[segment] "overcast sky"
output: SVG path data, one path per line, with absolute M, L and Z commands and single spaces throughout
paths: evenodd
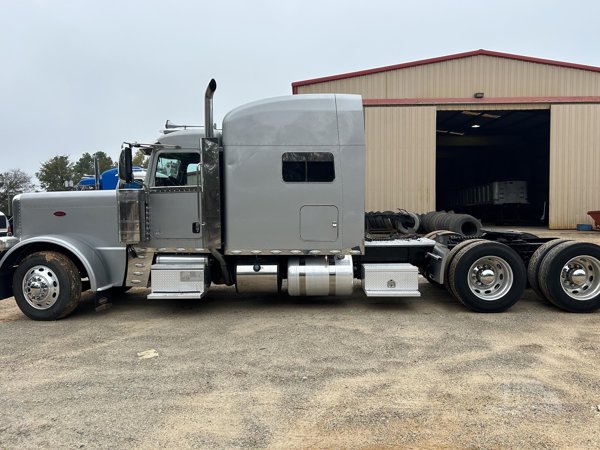
M 167 119 L 184 124 L 203 124 L 203 91 L 212 76 L 219 82 L 215 100 L 215 119 L 219 124 L 226 112 L 244 103 L 261 98 L 291 94 L 291 82 L 480 49 L 600 66 L 600 1 L 487 0 L 468 1 L 288 0 L 146 1 L 108 0 L 0 0 L 0 55 L 2 59 L 0 74 L 0 173 L 17 167 L 33 175 L 43 162 L 56 155 L 69 155 L 74 162 L 85 152 L 104 151 L 116 160 L 122 141 L 152 142 Z

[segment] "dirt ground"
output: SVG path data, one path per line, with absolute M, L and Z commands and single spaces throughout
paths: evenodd
M 71 318 L 55 322 L 33 322 L 20 313 L 12 298 L 0 302 L 0 449 L 55 448 L 293 448 L 600 448 L 600 314 L 569 314 L 556 309 L 530 291 L 507 313 L 486 315 L 469 312 L 450 295 L 422 281 L 420 299 L 368 299 L 358 292 L 349 297 L 304 299 L 283 296 L 263 297 L 237 296 L 231 288 L 212 289 L 202 301 L 145 301 L 145 289 L 135 289 L 117 299 L 110 310 L 96 314 L 89 294 Z

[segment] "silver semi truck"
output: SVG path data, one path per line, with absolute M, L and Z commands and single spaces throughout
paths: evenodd
M 199 299 L 215 284 L 234 285 L 239 293 L 287 293 L 293 296 L 351 295 L 359 280 L 366 296 L 391 297 L 419 296 L 418 281 L 419 273 L 436 286 L 445 287 L 466 306 L 478 312 L 504 312 L 520 298 L 527 285 L 563 310 L 588 313 L 600 307 L 600 246 L 555 239 L 543 239 L 527 233 L 497 233 L 486 231 L 476 239 L 441 231 L 425 236 L 372 233 L 365 230 L 364 195 L 365 144 L 362 99 L 354 95 L 297 95 L 264 100 L 243 106 L 226 114 L 220 132 L 213 127 L 212 102 L 216 84 L 212 79 L 206 91 L 204 128 L 170 127 L 152 144 L 124 144 L 119 163 L 120 186 L 117 190 L 21 194 L 13 199 L 14 236 L 0 238 L 0 299 L 14 297 L 23 313 L 34 320 L 53 320 L 68 316 L 76 308 L 83 290 L 95 291 L 98 308 L 110 301 L 111 293 L 136 286 L 149 288 L 148 299 Z M 150 158 L 145 182 L 140 189 L 125 188 L 133 181 L 132 148 L 141 148 Z

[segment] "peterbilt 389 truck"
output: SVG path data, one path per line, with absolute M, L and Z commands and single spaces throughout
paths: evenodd
M 68 316 L 77 306 L 83 290 L 92 289 L 99 307 L 114 293 L 135 286 L 148 288 L 148 299 L 199 299 L 214 285 L 235 285 L 238 293 L 286 293 L 293 296 L 346 296 L 361 286 L 366 296 L 387 297 L 419 296 L 419 274 L 437 287 L 445 287 L 468 308 L 480 312 L 499 312 L 508 309 L 521 297 L 527 285 L 561 309 L 576 312 L 591 312 L 600 307 L 600 246 L 557 239 L 540 238 L 528 233 L 483 231 L 479 237 L 467 237 L 455 232 L 439 231 L 422 236 L 365 229 L 364 194 L 365 141 L 362 97 L 353 95 L 295 95 L 259 101 L 235 109 L 225 116 L 220 132 L 213 127 L 212 100 L 217 85 L 212 79 L 205 93 L 205 128 L 169 128 L 152 144 L 124 144 L 119 163 L 120 185 L 117 190 L 21 194 L 13 199 L 14 237 L 0 238 L 0 299 L 13 297 L 24 314 L 35 320 L 53 320 Z M 150 157 L 145 182 L 139 189 L 128 188 L 133 179 L 132 148 L 140 148 Z

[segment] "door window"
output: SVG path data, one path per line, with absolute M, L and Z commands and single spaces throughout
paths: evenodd
M 183 186 L 195 186 L 200 184 L 200 156 L 198 152 L 192 153 L 163 153 L 159 155 L 154 176 L 154 186 L 160 187 Z

